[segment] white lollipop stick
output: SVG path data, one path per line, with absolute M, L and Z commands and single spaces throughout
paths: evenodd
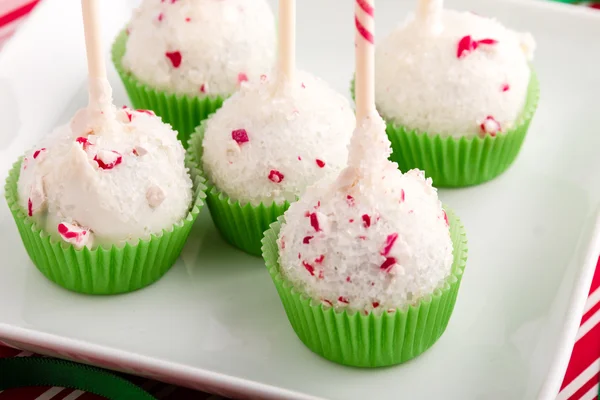
M 442 22 L 443 0 L 419 0 L 417 6 L 416 17 L 419 22 L 424 26 L 432 33 L 439 33 L 442 28 Z
M 102 113 L 108 113 L 112 105 L 111 90 L 106 78 L 107 76 L 104 57 L 100 37 L 100 25 L 98 9 L 99 0 L 81 0 L 85 39 L 87 57 L 89 81 L 89 103 L 91 110 L 98 110 Z
M 357 126 L 360 126 L 364 120 L 375 113 L 374 69 L 374 0 L 356 0 L 355 10 L 356 40 L 355 62 L 356 62 L 355 90 L 356 108 Z
M 295 69 L 295 50 L 296 20 L 296 0 L 279 0 L 279 25 L 278 30 L 279 34 L 278 43 L 278 68 L 280 83 L 288 83 L 293 81 Z

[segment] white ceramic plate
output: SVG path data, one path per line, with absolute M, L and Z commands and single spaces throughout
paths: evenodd
M 542 102 L 520 157 L 507 174 L 488 184 L 469 189 L 440 191 L 443 201 L 457 211 L 468 229 L 470 256 L 454 315 L 444 336 L 428 353 L 404 366 L 366 371 L 335 365 L 311 353 L 300 343 L 289 325 L 272 283 L 260 259 L 250 257 L 226 245 L 214 230 L 206 211 L 200 217 L 179 262 L 159 283 L 136 293 L 114 297 L 87 297 L 68 292 L 45 280 L 28 259 L 4 201 L 0 201 L 0 338 L 6 342 L 32 350 L 129 371 L 204 390 L 241 397 L 360 399 L 433 399 L 552 399 L 557 392 L 568 360 L 600 247 L 599 222 L 594 213 L 600 199 L 599 113 L 600 15 L 566 6 L 528 1 L 454 0 L 448 6 L 496 16 L 515 29 L 533 31 L 539 46 L 535 63 L 542 85 Z M 46 0 L 0 56 L 0 179 L 20 154 L 55 125 L 66 122 L 76 109 L 86 104 L 86 73 L 82 31 L 77 0 Z M 347 94 L 353 67 L 352 1 L 300 0 L 299 5 L 299 65 L 328 79 L 339 90 Z M 126 21 L 132 1 L 102 1 L 106 45 Z M 378 33 L 389 33 L 414 2 L 377 0 Z M 112 67 L 110 71 L 118 105 L 128 101 Z

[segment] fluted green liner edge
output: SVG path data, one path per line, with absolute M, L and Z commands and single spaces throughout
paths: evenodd
M 207 177 L 203 176 L 207 183 L 206 200 L 213 221 L 217 229 L 227 242 L 249 254 L 260 257 L 262 253 L 261 251 L 263 234 L 276 219 L 283 215 L 290 205 L 287 201 L 282 204 L 273 203 L 266 205 L 262 203 L 256 207 L 250 204 L 242 204 L 238 201 L 234 201 L 216 188 Z M 189 158 L 194 165 L 196 171 L 203 173 L 201 160 L 203 152 L 202 144 L 206 124 L 203 122 L 192 136 L 189 142 L 188 151 Z
M 467 259 L 467 240 L 464 228 L 458 217 L 450 210 L 446 209 L 450 225 L 450 232 L 454 248 L 454 255 L 451 275 L 447 278 L 442 287 L 429 296 L 404 310 L 378 315 L 372 312 L 366 316 L 360 313 L 336 312 L 333 308 L 314 302 L 292 286 L 280 273 L 278 247 L 276 242 L 281 226 L 284 221 L 283 217 L 271 225 L 263 240 L 263 258 L 280 297 L 291 326 L 301 341 L 313 352 L 331 361 L 345 365 L 359 367 L 381 367 L 403 363 L 417 357 L 428 349 L 441 337 L 447 326 L 454 308 Z
M 170 124 L 178 133 L 178 138 L 186 148 L 191 134 L 200 123 L 222 106 L 224 98 L 216 95 L 212 96 L 195 97 L 171 93 L 155 89 L 141 82 L 123 68 L 122 59 L 125 53 L 127 37 L 126 31 L 122 31 L 117 37 L 112 47 L 112 61 L 123 83 L 134 108 L 152 110 L 166 123 Z
M 191 163 L 186 159 L 194 183 L 193 190 L 193 202 L 185 218 L 172 226 L 169 230 L 164 230 L 146 240 L 140 240 L 135 244 L 126 244 L 120 247 L 114 246 L 109 248 L 99 247 L 93 250 L 86 248 L 78 250 L 73 246 L 53 237 L 34 222 L 19 205 L 17 185 L 20 173 L 21 158 L 13 166 L 6 181 L 5 188 L 5 196 L 25 248 L 30 258 L 39 271 L 50 280 L 66 289 L 84 294 L 101 295 L 110 295 L 135 291 L 153 283 L 163 276 L 173 265 L 179 256 L 202 206 L 206 188 L 203 178 L 197 171 L 192 171 Z
M 446 137 L 436 134 L 414 130 L 395 124 L 383 114 L 382 116 L 387 122 L 387 134 L 392 146 L 393 151 L 390 159 L 398 164 L 400 171 L 405 172 L 415 168 L 425 171 L 426 176 L 431 177 L 435 187 L 464 187 L 476 185 L 492 180 L 506 171 L 513 163 L 518 156 L 539 102 L 540 92 L 539 82 L 536 74 L 532 68 L 525 106 L 513 129 L 492 137 L 488 134 L 484 137 L 460 138 Z M 354 95 L 354 80 L 351 85 L 351 91 Z

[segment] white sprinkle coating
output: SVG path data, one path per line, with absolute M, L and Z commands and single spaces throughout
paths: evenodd
M 334 91 L 323 81 L 303 72 L 297 72 L 297 81 L 292 85 L 279 87 L 276 79 L 270 80 L 264 76 L 260 83 L 244 85 L 242 89 L 227 100 L 221 108 L 207 121 L 203 146 L 203 167 L 210 181 L 221 191 L 234 200 L 255 205 L 293 201 L 304 192 L 305 188 L 324 177 L 337 175 L 347 163 L 348 146 L 355 121 L 354 114 L 347 99 Z
M 295 287 L 313 299 L 338 309 L 379 313 L 387 310 L 405 307 L 434 292 L 451 273 L 452 259 L 452 244 L 445 214 L 430 179 L 426 179 L 420 170 L 412 170 L 404 174 L 397 169 L 397 165 L 387 160 L 390 146 L 385 133 L 385 123 L 377 116 L 361 127 L 353 135 L 349 165 L 333 183 L 324 180 L 309 188 L 299 201 L 293 204 L 285 214 L 285 220 L 278 240 L 281 272 Z
M 444 136 L 469 137 L 486 134 L 481 129 L 482 122 L 490 115 L 499 122 L 504 133 L 513 127 L 525 104 L 531 72 L 529 62 L 532 58 L 535 44 L 531 35 L 510 31 L 495 20 L 478 16 L 468 12 L 444 11 L 442 17 L 443 28 L 438 34 L 432 33 L 413 18 L 379 43 L 376 48 L 376 101 L 379 112 L 387 119 L 406 127 Z M 476 48 L 465 52 L 461 58 L 457 57 L 459 42 L 466 36 L 470 36 L 474 42 L 492 38 L 496 44 L 476 43 Z
M 196 96 L 209 95 L 229 95 L 238 89 L 242 79 L 256 80 L 273 65 L 276 39 L 273 14 L 265 0 L 229 0 L 225 1 L 207 0 L 144 0 L 133 16 L 128 26 L 129 33 L 123 63 L 124 68 L 143 82 L 155 88 L 172 92 Z M 166 53 L 177 53 L 181 56 L 179 66 L 175 54 L 172 62 Z
M 192 198 L 192 183 L 184 163 L 184 150 L 177 138 L 177 134 L 157 117 L 148 112 L 141 112 L 129 109 L 113 110 L 116 120 L 111 120 L 92 131 L 88 128 L 88 109 L 82 109 L 69 124 L 58 128 L 24 156 L 18 183 L 19 203 L 45 231 L 78 247 L 86 246 L 91 248 L 100 245 L 122 245 L 128 242 L 134 244 L 140 239 L 170 228 L 185 217 L 189 210 Z M 59 235 L 59 225 L 79 236 Z

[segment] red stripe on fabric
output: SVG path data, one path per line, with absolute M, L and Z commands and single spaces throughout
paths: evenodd
M 74 389 L 66 388 L 53 397 L 52 396 L 52 400 L 61 400 L 76 390 Z
M 32 387 L 22 388 L 8 389 L 0 393 L 0 400 L 31 400 L 35 399 L 52 387 L 48 386 L 46 387 Z
M 593 377 L 580 388 L 571 396 L 570 396 L 568 400 L 579 400 L 593 387 L 599 382 L 600 374 L 597 374 Z
M 355 17 L 355 20 L 356 28 L 363 38 L 372 44 L 374 43 L 374 38 L 371 32 L 368 31 L 361 23 L 358 18 L 359 17 Z
M 21 352 L 21 351 L 16 349 L 0 346 L 0 358 L 10 358 L 15 356 Z
M 40 0 L 34 0 L 0 17 L 0 27 L 9 23 L 24 16 L 30 12 Z
M 571 356 L 571 360 L 567 369 L 561 388 L 561 390 L 569 384 L 588 367 L 600 357 L 600 325 L 597 325 L 578 341 L 576 342 Z
M 598 302 L 587 312 L 586 312 L 582 318 L 581 322 L 581 326 L 582 325 L 594 315 L 595 313 L 596 312 L 600 310 L 600 302 Z M 600 354 L 598 354 L 599 355 L 600 357 Z
M 356 0 L 357 3 L 364 12 L 371 16 L 374 16 L 374 7 L 371 5 L 365 0 Z
M 589 293 L 592 294 L 596 289 L 600 288 L 600 259 L 599 257 L 595 272 Z

